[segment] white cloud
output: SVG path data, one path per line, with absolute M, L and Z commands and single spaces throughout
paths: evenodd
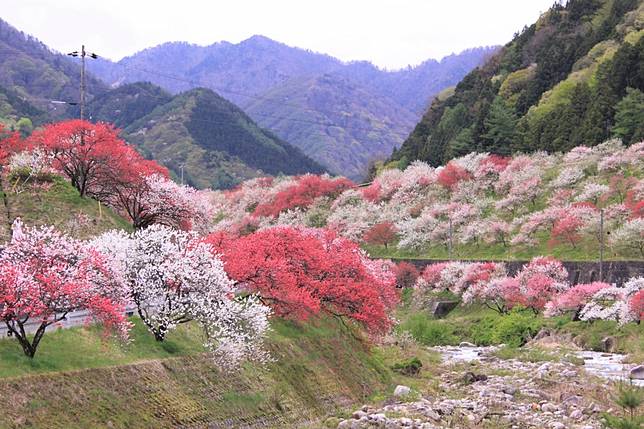
M 533 22 L 552 4 L 553 0 L 457 0 L 447 1 L 425 0 L 229 0 L 102 0 L 2 0 L 1 18 L 59 51 L 75 50 L 84 42 L 89 49 L 112 59 L 119 59 L 142 49 L 168 41 L 186 41 L 204 45 L 223 40 L 238 42 L 258 33 L 287 44 L 330 54 L 344 60 L 369 60 L 383 67 L 396 68 L 419 63 L 428 58 L 438 58 L 470 47 L 506 43 L 516 31 Z

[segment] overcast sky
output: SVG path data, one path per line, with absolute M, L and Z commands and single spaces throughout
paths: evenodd
M 19 29 L 36 37 L 54 49 L 62 52 L 76 50 L 83 41 L 90 51 L 115 60 L 166 41 L 185 41 L 205 45 L 224 40 L 235 43 L 259 33 L 289 45 L 329 54 L 344 60 L 368 60 L 382 67 L 393 69 L 417 64 L 429 58 L 437 58 L 472 47 L 507 43 L 516 31 L 534 22 L 555 0 L 238 0 L 0 0 L 0 17 Z

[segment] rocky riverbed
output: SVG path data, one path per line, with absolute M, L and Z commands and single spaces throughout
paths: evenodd
M 617 377 L 627 371 L 619 355 L 603 356 L 581 351 L 576 362 L 526 362 L 515 359 L 502 359 L 494 355 L 498 348 L 460 347 L 441 347 L 436 349 L 444 359 L 436 372 L 434 393 L 422 395 L 404 386 L 399 386 L 393 396 L 378 407 L 364 406 L 347 419 L 340 422 L 337 428 L 425 428 L 498 428 L 519 429 L 528 428 L 551 429 L 598 429 L 602 427 L 599 420 L 602 411 L 611 411 L 607 399 L 609 381 L 597 376 Z M 588 366 L 594 374 L 589 373 L 581 363 L 582 359 L 593 364 Z M 610 366 L 610 372 L 603 371 Z

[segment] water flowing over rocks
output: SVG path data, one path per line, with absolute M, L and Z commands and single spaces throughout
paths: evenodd
M 404 428 L 418 428 L 425 429 L 458 427 L 467 428 L 486 427 L 550 429 L 598 429 L 602 427 L 599 418 L 609 405 L 602 399 L 605 394 L 605 381 L 598 377 L 613 379 L 628 377 L 630 370 L 639 376 L 644 368 L 622 363 L 624 355 L 583 351 L 572 352 L 586 364 L 578 365 L 568 362 L 524 362 L 514 359 L 502 359 L 493 355 L 500 347 L 475 347 L 468 344 L 457 347 L 434 347 L 442 356 L 437 393 L 423 396 L 404 386 L 397 386 L 395 395 L 381 406 L 375 407 L 365 405 L 348 419 L 340 421 L 338 429 L 383 428 L 387 429 Z

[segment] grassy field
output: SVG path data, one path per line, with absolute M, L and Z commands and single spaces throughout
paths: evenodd
M 332 319 L 317 319 L 303 324 L 276 319 L 268 344 L 275 361 L 265 366 L 247 364 L 239 371 L 220 371 L 203 350 L 199 331 L 195 326 L 185 325 L 170 335 L 166 343 L 158 344 L 138 323 L 132 334 L 133 342 L 125 346 L 112 341 L 103 341 L 99 330 L 94 328 L 75 328 L 47 334 L 33 362 L 23 357 L 17 343 L 12 339 L 0 340 L 0 392 L 12 401 L 0 401 L 0 428 L 29 427 L 64 428 L 111 427 L 226 427 L 250 424 L 285 427 L 323 420 L 359 403 L 392 390 L 394 377 L 385 359 L 395 357 L 383 352 L 375 352 L 359 334 Z

